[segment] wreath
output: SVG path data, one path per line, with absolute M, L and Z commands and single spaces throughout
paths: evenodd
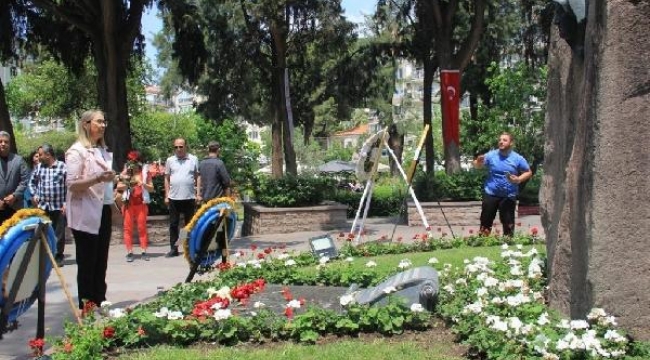
M 186 238 L 181 240 L 184 248 L 184 256 L 190 265 L 199 264 L 200 268 L 205 269 L 209 268 L 222 256 L 223 250 L 219 248 L 209 250 L 199 258 L 199 253 L 203 240 L 213 237 L 217 229 L 213 228 L 217 221 L 222 215 L 224 223 L 223 225 L 226 232 L 226 240 L 229 241 L 234 235 L 236 225 L 237 215 L 234 210 L 234 200 L 229 197 L 222 197 L 213 199 L 202 205 L 194 215 L 192 219 L 184 228 L 187 234 Z
M 34 236 L 36 227 L 29 225 L 36 225 L 50 220 L 42 209 L 21 209 L 0 226 L 0 277 L 1 281 L 0 292 L 0 308 L 4 307 L 8 299 L 11 284 L 8 283 L 13 261 L 22 261 L 22 256 L 16 256 L 19 251 L 24 251 L 28 243 Z M 17 297 L 8 314 L 8 321 L 13 322 L 30 308 L 38 296 L 38 260 L 38 254 L 36 250 L 41 247 L 37 247 L 34 252 Z M 46 236 L 49 247 L 55 252 L 56 247 L 56 236 L 51 225 L 47 225 Z M 51 260 L 46 258 L 45 278 L 49 277 L 52 267 Z M 29 287 L 26 292 L 22 287 Z
M 359 153 L 359 158 L 356 165 L 356 176 L 359 181 L 364 181 L 368 180 L 375 165 L 375 160 L 380 159 L 379 152 L 381 152 L 384 131 L 383 130 L 373 135 L 365 141 Z

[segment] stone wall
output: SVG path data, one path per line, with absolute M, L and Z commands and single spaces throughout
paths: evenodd
M 637 339 L 650 340 L 650 297 L 646 294 L 650 284 L 650 260 L 647 256 L 650 227 L 650 145 L 650 2 L 646 1 L 589 1 L 586 23 L 574 27 L 552 28 L 549 60 L 544 177 L 540 194 L 542 219 L 547 239 L 549 271 L 549 301 L 551 306 L 574 318 L 583 318 L 592 307 L 600 307 L 618 318 L 619 324 Z
M 336 203 L 325 205 L 309 207 L 291 208 L 269 208 L 252 203 L 244 203 L 244 220 L 242 228 L 242 236 L 267 234 L 277 234 L 308 231 L 319 230 L 331 230 L 344 228 L 348 226 L 346 216 L 347 210 L 347 206 Z
M 437 202 L 426 202 L 420 203 L 426 218 L 430 226 L 446 225 L 448 220 L 450 226 L 476 226 L 480 223 L 481 201 L 449 202 L 440 202 L 440 207 Z M 423 226 L 421 218 L 413 202 L 408 202 L 407 220 L 409 226 Z M 445 215 L 447 219 L 445 222 Z

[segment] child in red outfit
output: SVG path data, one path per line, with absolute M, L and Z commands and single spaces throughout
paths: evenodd
M 136 151 L 131 151 L 127 157 L 128 161 L 125 169 L 121 175 L 116 189 L 123 192 L 122 198 L 123 202 L 122 212 L 124 217 L 123 231 L 124 233 L 124 242 L 127 252 L 126 260 L 131 263 L 134 259 L 133 254 L 133 222 L 137 223 L 140 246 L 142 250 L 142 259 L 148 262 L 149 258 L 146 252 L 148 245 L 147 220 L 148 213 L 149 193 L 154 190 L 152 181 L 146 170 L 140 161 L 140 154 Z

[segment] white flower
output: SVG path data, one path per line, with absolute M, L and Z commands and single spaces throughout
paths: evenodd
M 383 292 L 386 294 L 390 294 L 397 291 L 397 289 L 393 286 L 389 286 L 385 288 L 384 287 Z
M 464 313 L 469 312 L 479 314 L 482 312 L 482 303 L 479 301 L 478 301 L 471 304 L 466 305 L 464 309 Z
M 288 259 L 290 256 L 290 255 L 286 253 L 282 253 L 278 255 L 277 254 L 277 259 L 282 260 Z
M 606 312 L 601 308 L 592 308 L 588 315 L 587 314 L 587 319 L 592 320 L 607 316 Z
M 587 329 L 589 328 L 589 324 L 584 320 L 572 320 L 570 323 L 570 328 L 574 330 Z
M 429 259 L 428 262 L 430 264 L 435 264 L 439 263 L 438 259 L 434 257 L 433 257 Z
M 520 266 L 513 266 L 510 271 L 510 274 L 514 276 L 519 276 L 523 275 L 523 272 Z
M 349 294 L 351 295 L 345 295 L 341 296 L 340 301 L 341 306 L 347 306 L 347 305 L 355 303 L 355 299 L 353 295 Z
M 265 304 L 263 302 L 257 301 L 253 304 L 254 309 L 255 308 L 261 308 L 265 306 Z
M 236 267 L 245 268 L 247 267 L 247 264 L 243 262 L 237 262 L 235 265 Z
M 167 314 L 167 318 L 170 320 L 176 320 L 184 318 L 182 312 L 178 311 L 171 311 Z
M 301 306 L 301 304 L 299 300 L 294 300 L 296 299 L 289 301 L 286 306 L 288 308 L 294 308 L 299 309 Z
M 159 311 L 154 313 L 154 317 L 155 316 L 159 318 L 167 317 L 168 313 L 169 313 L 169 309 L 166 307 L 162 307 Z
M 515 333 L 519 333 L 521 329 L 523 326 L 523 322 L 517 317 L 511 317 L 509 318 L 508 319 L 508 323 L 509 327 L 515 331 Z
M 323 265 L 330 261 L 330 258 L 327 256 L 321 256 L 319 260 L 319 264 Z
M 547 312 L 542 313 L 537 320 L 537 324 L 541 326 L 545 325 L 549 323 L 550 323 L 549 316 Z
M 425 310 L 423 306 L 419 303 L 413 303 L 410 308 L 412 312 L 423 312 Z
M 488 294 L 488 290 L 486 288 L 482 287 L 478 289 L 477 290 L 476 292 L 479 297 L 480 297 L 484 296 Z
M 502 298 L 497 296 L 497 297 L 492 298 L 491 303 L 496 304 L 501 304 L 505 303 L 505 300 Z
M 558 329 L 559 328 L 569 329 L 570 328 L 570 324 L 569 320 L 565 319 L 561 319 L 561 320 L 557 325 Z
M 113 309 L 109 310 L 109 316 L 113 318 L 120 318 L 126 315 L 126 314 L 123 309 L 119 308 L 115 308 L 117 309 Z
M 353 262 L 354 260 L 354 258 L 352 257 L 348 257 L 344 260 L 348 262 Z
M 292 259 L 290 259 L 285 261 L 285 266 L 292 266 L 296 265 L 296 261 Z
M 520 250 L 524 247 L 520 244 L 517 244 L 516 247 L 519 251 Z
M 510 247 L 507 245 L 509 244 L 505 243 L 503 245 L 502 243 L 501 249 L 506 250 Z
M 232 300 L 231 293 L 231 288 L 227 286 L 224 286 L 218 290 L 215 294 L 217 296 L 223 299 L 227 299 Z
M 598 324 L 604 326 L 617 326 L 617 323 L 614 316 L 607 316 L 603 317 L 598 320 Z
M 109 307 L 113 305 L 110 301 L 105 301 L 101 302 L 100 306 L 101 308 L 105 308 Z
M 216 311 L 215 312 L 213 318 L 218 321 L 220 320 L 224 320 L 232 316 L 232 313 L 230 309 L 220 309 Z
M 507 322 L 497 319 L 496 321 L 495 319 L 491 327 L 491 328 L 499 331 L 506 332 L 508 331 L 508 326 Z
M 607 330 L 607 331 L 604 336 L 605 339 L 608 340 L 615 342 L 627 342 L 627 339 L 623 336 L 619 334 L 616 330 Z
M 453 286 L 451 284 L 447 284 L 449 285 L 444 286 L 443 289 L 444 290 L 451 294 L 454 294 L 455 291 Z
M 467 282 L 465 278 L 458 278 L 455 282 L 456 284 L 461 285 L 467 285 Z
M 211 309 L 216 310 L 224 308 L 224 304 L 221 302 L 215 302 L 211 307 Z
M 617 357 L 621 357 L 625 355 L 625 350 L 612 350 L 610 353 L 611 356 L 615 358 Z
M 368 261 L 365 265 L 365 266 L 370 268 L 371 267 L 376 267 L 377 265 L 377 263 L 371 260 L 372 261 Z
M 412 264 L 410 260 L 408 259 L 402 259 L 398 265 L 398 268 L 403 269 L 410 267 Z
M 483 283 L 485 287 L 493 287 L 498 285 L 499 284 L 499 280 L 493 277 L 486 277 Z

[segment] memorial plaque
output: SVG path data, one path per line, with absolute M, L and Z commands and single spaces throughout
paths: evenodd
M 357 303 L 362 304 L 386 304 L 389 295 L 397 295 L 405 298 L 408 304 L 419 303 L 427 310 L 432 311 L 435 305 L 437 298 L 439 284 L 437 271 L 433 268 L 428 266 L 424 266 L 411 269 L 397 274 L 391 277 L 374 287 L 360 290 L 354 285 L 349 288 L 345 295 L 352 295 Z M 385 289 L 393 287 L 397 290 L 389 294 L 385 293 Z
M 249 300 L 245 305 L 239 304 L 238 307 L 241 313 L 245 314 L 258 311 L 253 307 L 256 302 L 264 303 L 264 307 L 278 314 L 284 314 L 285 309 L 288 302 L 285 297 L 284 291 L 288 290 L 294 300 L 304 299 L 305 303 L 302 308 L 294 310 L 296 314 L 301 313 L 310 306 L 317 306 L 325 309 L 337 311 L 342 311 L 343 309 L 340 304 L 340 297 L 344 294 L 347 289 L 346 287 L 334 287 L 312 286 L 307 285 L 301 286 L 287 286 L 272 284 L 267 284 L 263 292 L 253 294 Z

